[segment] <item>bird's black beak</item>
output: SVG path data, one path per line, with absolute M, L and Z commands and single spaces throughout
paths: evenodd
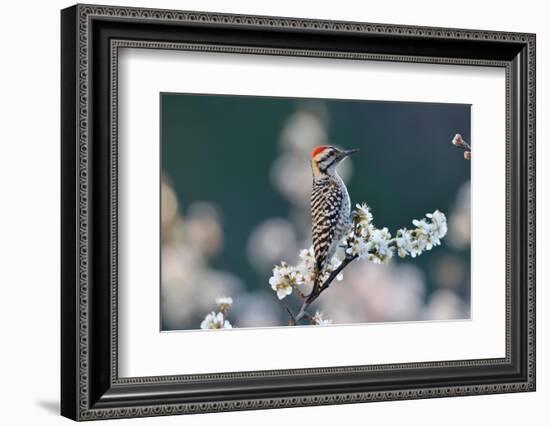
M 359 149 L 353 149 L 349 150 L 346 150 L 341 152 L 341 158 L 344 158 L 352 154 L 359 152 Z

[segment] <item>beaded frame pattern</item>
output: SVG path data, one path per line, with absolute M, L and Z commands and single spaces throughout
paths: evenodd
M 531 34 L 409 26 L 270 17 L 88 5 L 78 5 L 78 61 L 77 66 L 78 114 L 78 158 L 77 163 L 78 191 L 78 239 L 78 369 L 77 373 L 78 391 L 78 420 L 88 420 L 121 417 L 134 417 L 304 406 L 471 395 L 535 390 L 535 36 Z M 247 26 L 262 28 L 289 28 L 332 32 L 369 33 L 474 40 L 495 40 L 526 43 L 528 52 L 527 95 L 528 100 L 527 133 L 527 201 L 528 205 L 527 288 L 527 328 L 528 378 L 526 382 L 467 386 L 456 386 L 371 392 L 339 393 L 294 397 L 281 397 L 197 403 L 180 403 L 128 408 L 89 409 L 88 375 L 89 371 L 88 299 L 89 167 L 89 69 L 88 65 L 90 20 L 95 17 L 112 17 L 134 19 L 145 21 L 166 21 Z M 111 40 L 111 158 L 112 162 L 111 175 L 111 341 L 112 345 L 111 380 L 114 384 L 135 383 L 160 383 L 254 377 L 290 376 L 410 368 L 489 365 L 510 362 L 511 319 L 510 246 L 511 168 L 510 89 L 510 68 L 505 62 L 447 58 L 422 58 L 411 56 L 383 55 L 287 49 L 279 49 L 120 40 Z M 187 50 L 248 54 L 282 55 L 406 62 L 417 62 L 506 67 L 506 113 L 507 117 L 506 188 L 507 207 L 506 220 L 507 245 L 506 254 L 506 358 L 389 365 L 340 367 L 199 375 L 119 378 L 117 364 L 118 329 L 117 324 L 117 169 L 117 89 L 118 49 L 122 47 Z

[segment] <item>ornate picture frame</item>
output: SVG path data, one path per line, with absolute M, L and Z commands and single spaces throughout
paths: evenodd
M 85 420 L 257 409 L 529 391 L 535 391 L 535 34 L 331 21 L 86 5 L 77 5 L 61 11 L 62 91 L 62 183 L 61 382 L 61 414 L 75 420 Z M 499 67 L 506 72 L 506 177 L 506 248 L 506 357 L 500 358 L 258 371 L 141 377 L 119 377 L 118 336 L 118 170 L 117 129 L 118 51 L 123 47 L 198 51 L 376 61 Z

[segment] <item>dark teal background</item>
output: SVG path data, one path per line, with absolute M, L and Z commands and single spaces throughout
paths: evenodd
M 303 100 L 284 98 L 178 94 L 162 93 L 161 98 L 162 169 L 172 183 L 185 215 L 185 207 L 195 201 L 209 201 L 218 206 L 222 214 L 225 245 L 221 253 L 212 260 L 212 267 L 230 271 L 240 277 L 249 289 L 261 288 L 271 291 L 266 283 L 269 276 L 259 276 L 246 259 L 247 240 L 253 228 L 268 217 L 287 217 L 290 205 L 271 184 L 269 173 L 271 165 L 279 153 L 279 138 L 285 122 Z M 392 232 L 410 224 L 411 218 L 422 218 L 424 214 L 437 208 L 448 213 L 460 186 L 470 178 L 470 163 L 461 159 L 462 153 L 450 144 L 455 133 L 460 133 L 470 142 L 470 105 L 336 100 L 317 100 L 323 103 L 330 118 L 328 129 L 330 143 L 346 148 L 360 148 L 360 153 L 353 157 L 353 175 L 347 186 L 353 204 L 365 201 L 371 206 L 377 226 L 387 226 Z M 431 260 L 449 250 L 445 245 L 413 261 L 418 266 L 426 270 Z M 469 265 L 469 251 L 460 254 Z M 469 297 L 469 287 L 461 290 L 463 297 Z M 434 284 L 427 278 L 428 296 Z

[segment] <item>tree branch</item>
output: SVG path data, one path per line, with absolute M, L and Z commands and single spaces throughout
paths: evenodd
M 354 255 L 350 256 L 347 256 L 337 268 L 329 275 L 325 281 L 319 288 L 317 292 L 313 293 L 313 289 L 311 294 L 305 299 L 297 315 L 292 317 L 296 324 L 305 317 L 310 316 L 307 312 L 307 310 L 312 303 L 326 290 L 330 287 L 331 284 L 338 275 L 353 261 L 358 258 L 358 255 Z M 389 241 L 389 246 L 396 247 L 396 239 L 394 238 Z M 287 307 L 287 311 L 290 312 L 288 309 Z
M 460 134 L 456 134 L 452 141 L 453 145 L 464 150 L 464 157 L 467 161 L 471 159 L 471 146 L 465 141 L 464 140 Z
M 354 255 L 352 256 L 347 256 L 337 268 L 331 272 L 327 278 L 314 294 L 313 290 L 312 292 L 303 303 L 298 314 L 296 315 L 295 319 L 296 323 L 308 315 L 307 312 L 308 307 L 319 297 L 321 293 L 329 288 L 331 284 L 334 280 L 342 271 L 349 264 L 359 256 Z
M 310 248 L 304 255 L 300 255 L 303 263 L 296 267 L 290 267 L 283 262 L 275 267 L 269 282 L 274 290 L 285 289 L 285 293 L 291 287 L 294 294 L 300 297 L 302 303 L 296 316 L 286 304 L 282 303 L 289 316 L 289 325 L 298 325 L 308 318 L 317 325 L 326 322 L 307 312 L 312 303 L 318 299 L 321 294 L 329 288 L 334 280 L 350 263 L 359 258 L 366 259 L 375 263 L 385 263 L 396 250 L 399 257 L 416 256 L 440 244 L 440 239 L 444 237 L 447 232 L 447 223 L 445 215 L 438 210 L 425 215 L 427 219 L 413 220 L 416 229 L 401 229 L 397 231 L 396 237 L 392 238 L 387 228 L 377 229 L 372 224 L 372 217 L 366 205 L 358 205 L 361 215 L 356 212 L 352 212 L 353 234 L 346 237 L 345 250 L 345 258 L 334 270 L 330 272 L 320 286 L 315 286 L 307 296 L 296 287 L 306 281 L 316 281 L 317 277 L 310 277 L 316 273 L 311 258 L 312 254 Z M 304 266 L 308 272 L 303 272 Z
M 297 325 L 297 320 L 296 318 L 288 306 L 281 300 L 280 299 L 280 303 L 281 303 L 288 314 L 289 316 L 289 325 L 294 326 L 292 325 Z

